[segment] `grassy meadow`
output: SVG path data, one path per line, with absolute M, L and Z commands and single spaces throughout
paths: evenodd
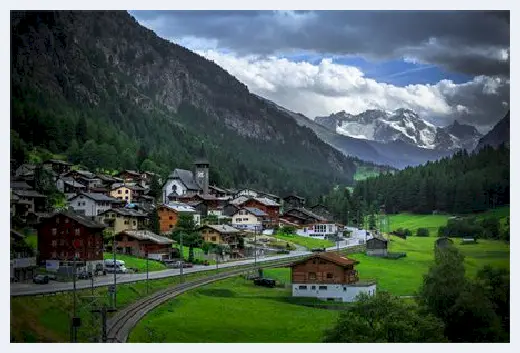
M 125 267 L 130 268 L 136 269 L 140 272 L 146 272 L 146 259 L 142 258 L 137 258 L 137 257 L 119 254 L 116 254 L 116 260 L 120 260 L 125 261 Z M 164 270 L 168 268 L 162 263 L 158 261 L 149 259 L 148 262 L 148 270 L 152 271 Z M 113 253 L 105 252 L 103 255 L 104 259 L 113 260 Z
M 259 287 L 241 277 L 235 277 L 187 292 L 151 311 L 132 331 L 129 338 L 129 342 L 179 342 L 244 343 L 248 342 L 265 343 L 283 342 L 304 343 L 321 342 L 323 330 L 333 325 L 338 315 L 338 311 L 307 307 L 292 303 L 289 297 L 290 289 L 280 287 L 272 288 Z
M 295 235 L 278 234 L 272 235 L 281 240 L 291 242 L 298 245 L 303 246 L 309 249 L 316 248 L 331 247 L 335 245 L 335 243 L 329 240 L 316 239 L 314 238 Z

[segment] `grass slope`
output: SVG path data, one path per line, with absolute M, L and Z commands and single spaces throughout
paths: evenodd
M 335 245 L 335 243 L 331 241 L 327 240 L 317 239 L 309 237 L 305 237 L 296 235 L 290 235 L 276 234 L 272 236 L 285 241 L 291 242 L 298 245 L 303 246 L 309 249 L 316 248 L 330 247 Z
M 406 213 L 400 213 L 402 214 L 390 215 L 389 217 L 391 230 L 395 230 L 399 228 L 406 228 L 411 230 L 414 236 L 418 228 L 428 228 L 430 231 L 430 235 L 435 236 L 437 235 L 437 231 L 440 226 L 446 225 L 448 220 L 452 215 L 422 215 Z M 510 206 L 506 206 L 486 211 L 486 212 L 478 214 L 475 214 L 477 220 L 490 216 L 497 216 L 503 223 L 510 213 Z
M 252 282 L 237 277 L 206 286 L 186 293 L 162 305 L 149 313 L 132 331 L 129 338 L 129 342 L 189 342 L 198 343 L 205 342 L 220 343 L 227 342 L 231 343 L 246 342 L 264 343 L 271 342 L 296 342 L 300 343 L 321 342 L 323 330 L 334 324 L 339 312 L 307 307 L 291 303 L 289 298 L 290 290 L 285 288 L 267 288 L 254 286 Z

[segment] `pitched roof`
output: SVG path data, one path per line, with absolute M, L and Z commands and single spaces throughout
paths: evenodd
M 309 260 L 316 258 L 322 259 L 328 261 L 335 263 L 337 265 L 344 267 L 359 264 L 359 261 L 342 256 L 341 256 L 334 252 L 319 252 L 312 255 L 304 259 L 295 262 L 290 265 L 290 268 L 298 264 L 305 263 Z
M 272 200 L 264 197 L 257 197 L 253 199 L 255 200 L 262 204 L 266 206 L 280 206 L 279 204 Z
M 85 188 L 85 186 L 79 183 L 72 178 L 68 177 L 64 177 L 66 178 L 62 178 L 62 179 L 64 182 L 66 184 L 73 187 L 78 188 Z
M 124 170 L 120 172 L 116 175 L 121 175 L 126 173 L 127 174 L 133 175 L 139 177 L 142 175 L 138 172 L 133 170 Z
M 11 181 L 10 186 L 12 190 L 25 190 L 32 189 L 32 187 L 28 185 L 25 181 Z
M 289 212 L 293 210 L 296 210 L 302 213 L 306 216 L 310 218 L 313 218 L 317 220 L 324 221 L 327 219 L 323 217 L 318 215 L 311 211 L 305 208 L 292 208 L 284 212 L 290 215 Z
M 80 224 L 88 228 L 103 229 L 106 227 L 102 224 L 97 222 L 88 217 L 84 216 L 68 210 L 64 210 L 57 213 L 46 215 L 41 213 L 41 217 L 46 219 L 41 223 L 43 223 L 47 220 L 53 218 L 58 215 L 62 215 L 66 217 L 70 218 L 74 220 Z
M 96 176 L 103 181 L 110 182 L 116 182 L 116 179 L 113 177 L 109 175 L 103 174 L 97 174 Z
M 158 206 L 159 207 L 165 207 L 172 210 L 176 212 L 196 212 L 196 210 L 192 207 L 189 205 L 181 203 L 171 203 L 167 204 L 163 204 Z
M 72 173 L 74 172 L 83 177 L 88 179 L 92 179 L 96 177 L 95 174 L 91 173 L 90 171 L 84 170 L 73 170 L 75 171 L 71 171 L 68 173 L 66 174 Z
M 84 196 L 91 199 L 95 201 L 102 201 L 115 202 L 119 202 L 119 200 L 115 198 L 107 196 L 103 194 L 95 193 L 80 193 L 75 196 L 69 199 L 70 200 L 72 200 L 80 196 Z
M 171 175 L 169 176 L 171 177 L 180 179 L 183 184 L 190 190 L 199 190 L 201 189 L 199 185 L 196 182 L 192 171 L 181 169 L 175 169 Z
M 259 217 L 267 216 L 267 214 L 263 211 L 257 208 L 248 207 L 244 207 L 247 211 L 256 216 Z
M 166 237 L 158 235 L 149 230 L 125 230 L 120 233 L 121 234 L 126 234 L 126 235 L 134 238 L 140 240 L 148 240 L 153 242 L 157 244 L 172 244 L 175 242 L 174 241 Z
M 47 164 L 51 163 L 54 164 L 58 164 L 68 166 L 69 166 L 73 165 L 65 161 L 57 159 L 49 159 L 45 161 L 44 160 L 43 164 Z
M 284 200 L 291 197 L 296 198 L 302 201 L 306 200 L 305 199 L 304 197 L 301 197 L 297 195 L 291 194 L 289 195 L 288 195 L 283 198 Z
M 114 208 L 105 211 L 100 214 L 101 215 L 102 215 L 108 212 L 115 212 L 115 213 L 123 216 L 138 217 L 147 217 L 147 215 L 141 212 L 128 208 Z
M 30 189 L 26 190 L 13 190 L 13 194 L 15 194 L 20 197 L 25 197 L 42 198 L 46 198 L 46 196 L 39 193 L 36 190 Z
M 203 226 L 198 229 L 209 228 L 213 229 L 220 233 L 238 233 L 242 232 L 240 230 L 230 226 L 226 225 L 205 225 Z
M 382 241 L 386 243 L 388 242 L 388 240 L 381 236 L 376 234 L 372 238 L 367 240 L 367 242 L 370 241 L 377 240 Z
M 236 198 L 229 201 L 230 204 L 237 206 L 242 204 L 249 199 L 251 198 L 247 196 L 240 196 Z

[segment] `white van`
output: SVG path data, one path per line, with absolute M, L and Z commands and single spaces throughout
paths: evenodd
M 105 269 L 107 273 L 113 273 L 114 271 L 117 273 L 126 273 L 129 271 L 128 270 L 125 266 L 125 262 L 121 260 L 115 260 L 115 263 L 113 259 L 106 259 L 104 262 Z

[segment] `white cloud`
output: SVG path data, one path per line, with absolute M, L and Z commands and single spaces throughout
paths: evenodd
M 379 82 L 373 79 L 365 77 L 363 72 L 355 67 L 336 64 L 330 59 L 324 59 L 316 65 L 305 62 L 293 62 L 284 58 L 251 56 L 240 57 L 230 53 L 226 54 L 211 50 L 197 52 L 215 62 L 248 86 L 251 92 L 255 93 L 291 110 L 302 113 L 309 117 L 328 115 L 341 110 L 356 114 L 369 109 L 393 110 L 399 108 L 410 108 L 431 122 L 443 125 L 456 118 L 477 125 L 488 125 L 490 120 L 499 120 L 497 105 L 503 109 L 503 95 L 497 92 L 509 94 L 509 81 L 496 77 L 479 76 L 466 83 L 456 84 L 449 80 L 443 80 L 435 84 L 417 84 L 401 87 Z

